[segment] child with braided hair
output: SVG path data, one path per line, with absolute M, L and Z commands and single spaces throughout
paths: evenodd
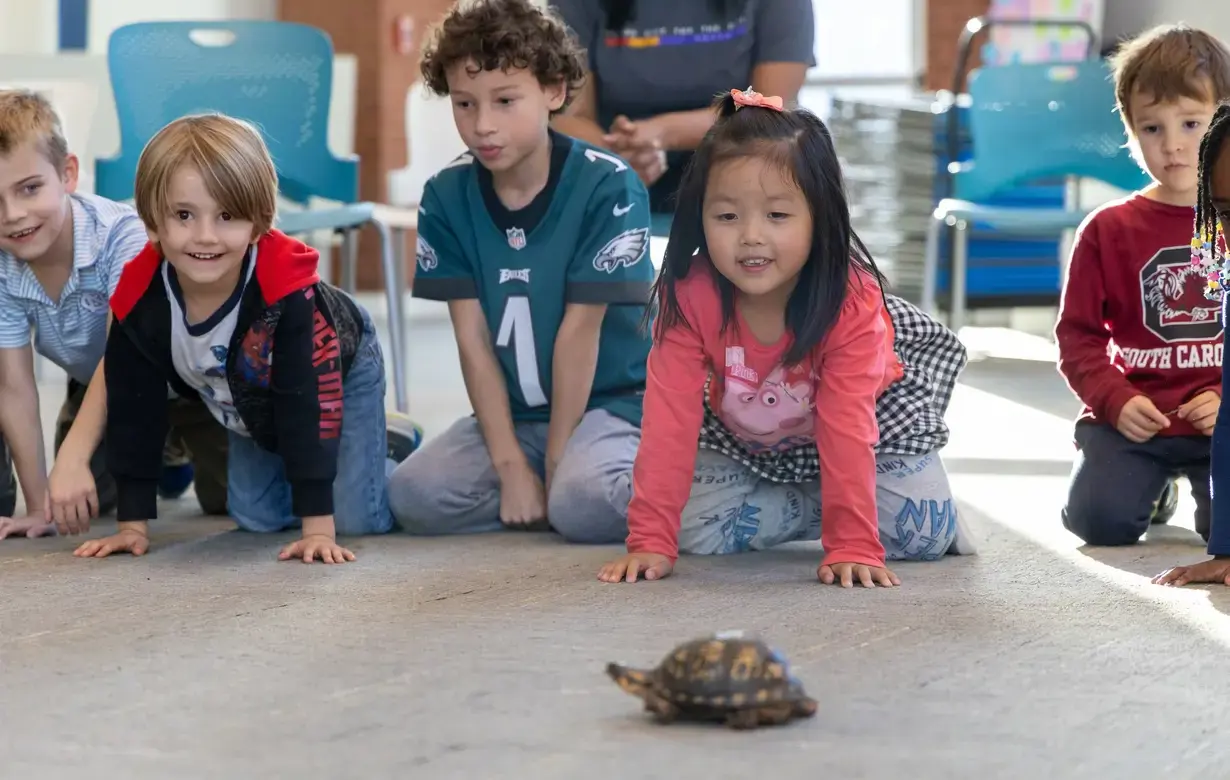
M 1205 267 L 1208 277 L 1207 297 L 1222 302 L 1223 323 L 1229 301 L 1223 293 L 1230 281 L 1230 272 L 1226 262 L 1230 259 L 1225 228 L 1230 222 L 1230 101 L 1220 105 L 1201 143 L 1199 155 L 1199 194 L 1196 206 L 1195 233 L 1192 243 L 1193 263 Z M 1212 495 L 1211 527 L 1207 549 L 1212 558 L 1196 565 L 1174 567 L 1156 576 L 1153 583 L 1178 587 L 1191 583 L 1219 583 L 1230 585 L 1230 502 L 1225 499 L 1230 493 L 1230 419 L 1223 405 L 1219 410 L 1212 438 L 1210 491 Z M 1223 361 L 1223 386 L 1226 380 L 1225 365 Z

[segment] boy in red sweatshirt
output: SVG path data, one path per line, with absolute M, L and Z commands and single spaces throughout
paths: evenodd
M 1191 238 L 1198 184 L 1198 147 L 1219 102 L 1230 96 L 1230 50 L 1212 36 L 1184 25 L 1165 25 L 1123 45 L 1113 60 L 1117 104 L 1134 154 L 1154 181 L 1143 190 L 1100 207 L 1087 218 L 1077 232 L 1056 331 L 1060 372 L 1084 405 L 1074 433 L 1078 451 L 1062 516 L 1065 527 L 1091 545 L 1125 545 L 1137 542 L 1151 524 L 1166 519 L 1154 511 L 1179 475 L 1188 477 L 1197 506 L 1196 528 L 1207 541 L 1209 530 L 1209 443 L 1221 400 L 1222 328 L 1221 306 L 1204 297 L 1205 279 L 1191 261 Z

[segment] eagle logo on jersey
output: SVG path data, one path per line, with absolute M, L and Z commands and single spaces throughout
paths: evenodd
M 622 265 L 630 268 L 638 263 L 645 255 L 649 242 L 649 233 L 648 228 L 637 228 L 622 232 L 606 244 L 598 253 L 594 259 L 593 265 L 597 270 L 612 274 Z
M 438 257 L 433 247 L 419 234 L 417 238 L 416 251 L 416 257 L 419 267 L 424 271 L 430 271 L 437 267 L 439 263 Z

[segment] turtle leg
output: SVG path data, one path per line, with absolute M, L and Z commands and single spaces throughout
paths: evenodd
M 795 714 L 795 704 L 786 702 L 762 705 L 758 707 L 732 711 L 727 715 L 726 722 L 729 727 L 736 729 L 753 729 L 763 725 L 779 725 L 787 723 Z
M 792 714 L 794 717 L 807 718 L 814 716 L 818 709 L 818 702 L 814 699 L 804 696 L 793 703 L 793 710 Z
M 651 689 L 644 691 L 643 697 L 646 711 L 652 712 L 657 720 L 662 723 L 668 723 L 674 721 L 679 715 L 679 708 L 667 698 Z
M 786 723 L 795 715 L 796 709 L 794 703 L 782 702 L 781 703 L 766 705 L 759 708 L 758 712 L 760 723 L 768 725 L 781 725 Z
M 725 720 L 726 724 L 731 728 L 739 730 L 755 729 L 760 725 L 762 717 L 762 710 L 755 708 L 733 710 L 728 713 Z

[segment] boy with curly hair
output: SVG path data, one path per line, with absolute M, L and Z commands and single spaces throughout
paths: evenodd
M 623 158 L 551 130 L 549 123 L 573 99 L 584 73 L 584 55 L 558 16 L 525 0 L 482 0 L 457 6 L 443 21 L 423 55 L 422 74 L 429 89 L 451 99 L 456 126 L 468 149 L 427 182 L 419 215 L 415 296 L 448 302 L 474 416 L 461 419 L 402 463 L 390 478 L 390 504 L 400 524 L 410 533 L 439 534 L 550 526 L 570 542 L 617 543 L 626 539 L 632 468 L 638 446 L 649 332 L 641 326 L 654 273 L 648 250 L 650 218 L 647 190 Z
M 1208 540 L 1210 519 L 1210 440 L 1220 404 L 1223 324 L 1220 304 L 1204 299 L 1205 278 L 1190 262 L 1193 209 L 1198 200 L 1198 149 L 1219 102 L 1230 97 L 1230 49 L 1208 33 L 1181 24 L 1160 26 L 1123 45 L 1112 59 L 1117 103 L 1134 155 L 1154 181 L 1141 191 L 1096 209 L 1078 229 L 1056 331 L 1060 371 L 1085 406 L 1075 430 L 1078 453 L 1062 518 L 1065 527 L 1090 545 L 1134 544 L 1154 522 L 1164 522 L 1174 510 L 1177 476 L 1187 476 L 1197 505 L 1195 528 Z

